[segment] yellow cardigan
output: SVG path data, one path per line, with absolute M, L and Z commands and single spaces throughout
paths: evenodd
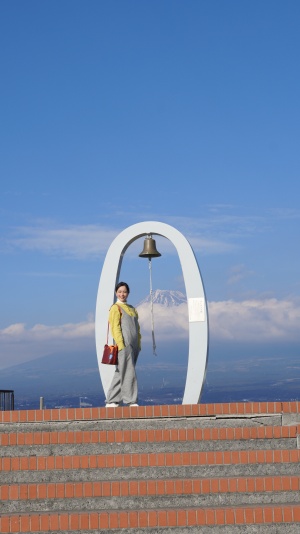
M 120 314 L 118 306 L 126 313 L 131 316 L 138 318 L 138 313 L 134 307 L 130 306 L 126 303 L 122 303 L 118 302 L 113 305 L 110 309 L 109 314 L 109 321 L 113 337 L 118 347 L 119 352 L 126 347 L 125 346 L 121 328 L 120 323 Z M 141 340 L 140 325 L 138 328 L 138 342 L 139 350 L 141 350 Z

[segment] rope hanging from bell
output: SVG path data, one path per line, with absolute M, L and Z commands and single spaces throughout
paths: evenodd
M 154 328 L 154 323 L 153 300 L 152 277 L 152 265 L 151 261 L 152 257 L 160 257 L 161 255 L 157 250 L 155 241 L 151 235 L 145 238 L 144 243 L 144 247 L 143 251 L 139 255 L 139 257 L 148 258 L 149 262 L 150 286 L 150 294 L 151 316 L 152 342 L 153 348 L 153 354 L 157 357 L 156 348 Z
M 156 350 L 156 346 L 154 330 L 154 322 L 153 303 L 153 299 L 152 280 L 152 268 L 151 257 L 149 257 L 149 264 L 150 284 L 150 294 L 151 314 L 151 321 L 152 339 L 153 351 L 153 355 L 157 356 Z

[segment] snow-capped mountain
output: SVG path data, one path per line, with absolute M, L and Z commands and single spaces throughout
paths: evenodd
M 158 304 L 165 307 L 178 306 L 187 301 L 186 297 L 183 293 L 179 291 L 167 290 L 162 290 L 158 289 L 152 292 L 152 299 L 154 304 Z M 137 306 L 138 307 L 146 303 L 150 303 L 150 294 L 142 300 Z

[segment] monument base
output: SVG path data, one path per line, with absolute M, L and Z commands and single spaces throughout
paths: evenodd
M 110 530 L 135 534 L 148 531 L 163 534 L 185 532 L 217 533 L 258 532 L 268 534 L 300 531 L 299 459 L 300 402 L 256 402 L 246 403 L 125 407 L 121 408 L 85 408 L 0 412 L 0 428 L 1 458 L 0 483 L 1 503 L 0 532 L 106 532 Z

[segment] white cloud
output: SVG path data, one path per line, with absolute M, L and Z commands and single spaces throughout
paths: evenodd
M 229 285 L 233 285 L 240 281 L 253 275 L 253 271 L 248 270 L 245 265 L 241 264 L 239 264 L 231 267 L 227 281 L 228 286 Z
M 99 257 L 99 254 L 106 253 L 113 239 L 118 235 L 119 231 L 114 229 L 95 225 L 71 225 L 63 227 L 50 227 L 45 225 L 22 227 L 15 229 L 15 236 L 9 240 L 9 245 L 24 250 L 38 251 L 47 254 L 59 254 L 65 257 L 71 257 L 79 259 L 84 259 L 88 257 Z
M 226 239 L 217 239 L 209 238 L 211 239 L 201 237 L 197 236 L 193 236 L 187 237 L 189 242 L 191 245 L 194 251 L 200 252 L 203 254 L 209 255 L 214 254 L 222 254 L 231 252 L 239 247 L 235 244 L 230 242 Z
M 209 305 L 210 329 L 215 338 L 222 340 L 228 339 L 245 342 L 275 342 L 279 340 L 289 342 L 299 340 L 300 335 L 299 331 L 300 311 L 299 302 L 291 300 L 280 300 L 273 298 L 272 299 L 256 300 L 247 300 L 240 302 L 233 301 L 211 302 Z
M 83 259 L 97 257 L 101 254 L 105 254 L 114 239 L 123 229 L 116 229 L 95 225 L 69 225 L 62 227 L 53 226 L 43 223 L 36 226 L 26 226 L 15 228 L 13 236 L 6 239 L 7 249 L 16 248 L 27 251 L 37 251 L 46 254 L 57 255 L 79 259 Z M 220 254 L 232 251 L 236 248 L 236 245 L 230 242 L 225 237 L 221 239 L 211 236 L 199 235 L 199 232 L 193 232 L 192 225 L 186 235 L 194 250 L 207 254 Z M 173 254 L 176 253 L 175 248 L 171 244 L 165 243 L 165 252 Z
M 77 323 L 69 323 L 59 326 L 48 326 L 40 324 L 36 324 L 32 328 L 27 330 L 25 324 L 23 323 L 14 324 L 0 331 L 0 339 L 9 341 L 9 339 L 13 339 L 16 341 L 23 341 L 28 339 L 37 341 L 40 340 L 48 342 L 54 339 L 75 339 L 81 337 L 89 337 L 94 328 L 94 322 L 88 321 L 87 322 Z
M 208 303 L 210 330 L 214 337 L 222 340 L 231 339 L 244 342 L 274 341 L 280 339 L 290 341 L 299 339 L 300 335 L 299 331 L 300 309 L 299 302 L 292 300 L 281 300 L 274 298 L 268 298 L 264 299 L 253 299 L 245 300 L 240 302 L 231 300 L 227 301 L 212 302 Z
M 217 206 L 202 206 L 199 215 L 195 217 L 171 215 L 165 216 L 154 213 L 135 213 L 134 220 L 131 212 L 117 212 L 113 207 L 106 220 L 111 220 L 106 226 L 100 225 L 59 225 L 47 220 L 39 220 L 29 226 L 20 226 L 13 229 L 13 233 L 2 240 L 1 247 L 10 250 L 15 248 L 26 250 L 38 251 L 47 254 L 59 254 L 60 256 L 81 259 L 92 257 L 98 257 L 102 253 L 106 253 L 112 241 L 124 228 L 141 220 L 159 220 L 173 226 L 185 235 L 196 252 L 201 251 L 202 254 L 223 254 L 238 248 L 244 238 L 261 233 L 270 232 L 276 222 L 285 220 L 298 219 L 300 215 L 299 211 L 281 209 L 261 213 L 249 213 L 237 206 L 215 205 Z M 122 228 L 116 228 L 115 220 L 122 221 Z M 175 249 L 171 249 L 174 254 Z
M 236 301 L 209 302 L 208 307 L 210 336 L 217 340 L 224 341 L 229 340 L 248 343 L 256 342 L 275 342 L 279 340 L 290 342 L 300 340 L 299 324 L 300 320 L 300 303 L 293 300 L 280 300 L 273 298 L 272 299 Z M 188 331 L 187 304 L 183 304 L 172 308 L 167 308 L 154 304 L 154 318 L 155 332 L 163 339 L 171 338 L 181 339 L 187 337 Z M 149 304 L 143 304 L 139 309 L 140 323 L 146 338 L 150 339 L 151 320 Z
M 246 344 L 257 343 L 275 343 L 279 341 L 288 343 L 299 341 L 300 303 L 292 300 L 265 299 L 261 300 L 255 299 L 240 302 L 234 301 L 209 302 L 209 311 L 210 336 L 219 341 L 241 342 Z M 80 323 L 72 323 L 50 326 L 39 324 L 27 329 L 25 324 L 20 323 L 10 325 L 0 331 L 0 351 L 2 355 L 0 363 L 0 369 L 59 351 L 86 350 L 95 350 L 94 320 L 91 315 L 87 320 Z M 187 304 L 183 304 L 171 308 L 154 304 L 154 328 L 157 340 L 177 340 L 188 339 L 188 323 Z M 151 343 L 151 325 L 150 304 L 143 304 L 138 308 L 141 327 L 144 342 Z
M 185 339 L 188 335 L 187 303 L 180 304 L 182 305 L 171 307 L 166 307 L 156 304 L 153 305 L 154 326 L 154 330 L 158 337 L 165 340 L 170 339 Z M 149 341 L 151 338 L 151 318 L 150 303 L 144 303 L 138 307 L 139 320 L 143 337 L 143 339 Z
M 16 248 L 29 251 L 38 251 L 42 253 L 82 259 L 93 257 L 98 257 L 101 253 L 105 254 L 113 240 L 126 226 L 138 221 L 132 221 L 132 214 L 126 213 L 111 214 L 118 220 L 123 220 L 123 228 L 117 228 L 112 225 L 59 225 L 47 220 L 38 220 L 32 225 L 15 227 L 11 236 L 7 236 L 3 242 L 2 247 L 6 244 L 6 249 L 10 250 Z M 255 216 L 239 216 L 207 211 L 200 217 L 187 217 L 171 216 L 165 217 L 155 214 L 140 214 L 140 220 L 160 220 L 174 226 L 185 235 L 195 251 L 199 251 L 203 254 L 221 254 L 229 252 L 238 247 L 238 241 L 241 237 L 253 232 L 262 227 L 262 218 Z M 168 252 L 175 253 L 175 247 L 167 247 Z
M 26 328 L 26 325 L 22 323 L 13 324 L 1 330 L 0 331 L 0 369 L 8 367 L 31 360 L 56 352 L 69 352 L 73 350 L 83 350 L 95 349 L 94 336 L 94 319 L 90 317 L 86 321 L 79 323 L 70 323 L 62 325 L 47 326 L 38 323 L 31 328 Z

